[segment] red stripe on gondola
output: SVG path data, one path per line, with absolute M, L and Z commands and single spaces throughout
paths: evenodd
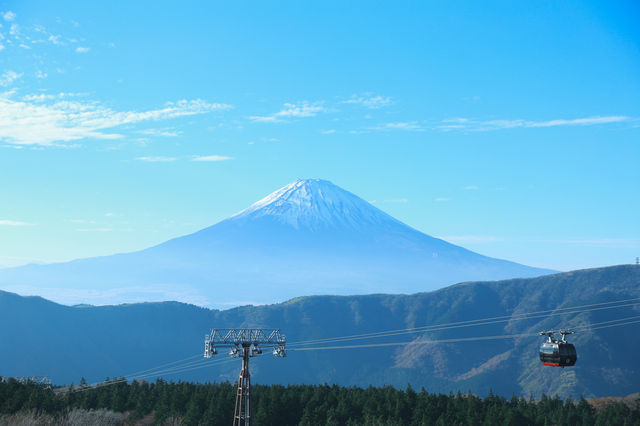
M 552 363 L 542 362 L 542 364 L 548 366 L 558 367 L 561 365 L 558 363 Z

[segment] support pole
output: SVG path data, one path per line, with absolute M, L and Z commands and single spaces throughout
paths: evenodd
M 263 353 L 263 346 L 268 345 L 272 347 L 272 354 L 277 357 L 286 357 L 286 337 L 280 333 L 280 329 L 212 329 L 210 333 L 205 336 L 205 342 L 204 357 L 208 359 L 217 354 L 219 348 L 230 348 L 229 355 L 234 358 L 242 357 L 242 369 L 239 377 L 236 397 L 233 426 L 251 426 L 251 400 L 249 358 Z
M 242 369 L 239 377 L 235 408 L 234 421 L 233 426 L 251 426 L 251 405 L 250 382 L 249 362 L 250 354 L 250 345 L 242 344 L 242 355 L 243 359 L 242 364 Z

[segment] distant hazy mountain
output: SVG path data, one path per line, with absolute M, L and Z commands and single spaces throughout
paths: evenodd
M 219 307 L 251 303 L 269 303 L 303 295 L 322 294 L 411 293 L 436 289 L 456 282 L 538 276 L 552 272 L 484 256 L 427 235 L 404 224 L 351 193 L 323 180 L 300 180 L 282 188 L 230 218 L 190 235 L 180 237 L 138 252 L 46 265 L 36 265 L 0 270 L 0 288 L 22 294 L 38 294 L 62 303 L 90 303 L 99 304 L 140 301 L 177 300 L 205 306 Z
M 78 383 L 83 376 L 90 382 L 128 374 L 192 356 L 198 357 L 203 351 L 203 335 L 212 328 L 241 327 L 281 328 L 291 342 L 506 316 L 505 321 L 474 327 L 452 328 L 427 334 L 429 339 L 444 339 L 536 333 L 544 329 L 585 326 L 632 317 L 640 321 L 639 299 L 631 300 L 622 307 L 518 320 L 518 314 L 566 308 L 640 297 L 640 266 L 630 265 L 563 273 L 528 279 L 460 284 L 429 293 L 410 295 L 322 296 L 298 298 L 281 304 L 243 307 L 219 311 L 173 302 L 94 307 L 66 307 L 35 297 L 24 297 L 0 291 L 0 376 L 47 375 L 56 383 Z M 539 336 L 480 341 L 299 352 L 291 351 L 285 359 L 277 359 L 267 353 L 251 360 L 252 382 L 257 383 L 334 383 L 363 386 L 389 384 L 403 388 L 409 383 L 418 390 L 423 385 L 428 391 L 470 391 L 483 395 L 491 390 L 503 396 L 553 394 L 564 396 L 622 396 L 638 391 L 640 384 L 640 322 L 619 327 L 592 329 L 585 327 L 571 337 L 579 353 L 576 367 L 562 369 L 541 366 L 538 357 Z M 171 375 L 164 374 L 165 379 L 207 381 L 236 380 L 239 372 L 239 360 L 227 364 Z M 336 343 L 316 343 L 313 347 L 380 342 L 412 342 L 422 337 L 421 333 L 389 336 L 384 339 L 366 340 L 349 339 Z M 229 358 L 224 351 L 216 357 Z

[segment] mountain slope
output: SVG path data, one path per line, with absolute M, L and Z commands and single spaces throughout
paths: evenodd
M 279 304 L 264 306 L 246 306 L 223 311 L 211 310 L 173 302 L 93 307 L 66 307 L 35 297 L 27 298 L 0 291 L 0 323 L 11 325 L 0 328 L 0 375 L 48 375 L 57 383 L 78 382 L 83 375 L 89 382 L 128 374 L 203 353 L 203 335 L 211 328 L 244 327 L 281 328 L 293 348 L 294 342 L 505 316 L 506 320 L 475 327 L 459 327 L 428 333 L 430 340 L 536 333 L 544 329 L 585 326 L 640 315 L 640 300 L 630 301 L 620 308 L 595 310 L 563 315 L 544 315 L 520 321 L 517 314 L 565 308 L 640 297 L 640 267 L 630 265 L 570 272 L 529 279 L 459 284 L 429 293 L 406 295 L 328 296 L 301 297 Z M 574 368 L 561 369 L 541 366 L 538 359 L 539 336 L 495 340 L 332 350 L 290 351 L 288 357 L 279 360 L 267 354 L 252 360 L 252 376 L 255 383 L 334 383 L 365 386 L 389 384 L 404 388 L 408 382 L 415 388 L 423 386 L 430 391 L 470 391 L 483 395 L 491 390 L 503 396 L 553 394 L 576 397 L 621 396 L 637 391 L 640 380 L 640 343 L 637 338 L 640 327 L 637 323 L 620 327 L 584 329 L 571 337 L 578 350 L 578 362 Z M 189 371 L 164 377 L 204 381 L 237 380 L 238 361 L 212 368 Z M 422 334 L 402 334 L 380 339 L 348 339 L 343 344 L 364 344 L 372 342 L 415 342 Z M 342 345 L 338 343 L 311 345 L 317 347 Z M 224 351 L 218 357 L 228 357 Z
M 300 180 L 284 187 L 239 213 L 203 230 L 136 252 L 48 265 L 36 265 L 0 270 L 0 288 L 23 294 L 38 294 L 63 303 L 90 303 L 99 304 L 138 301 L 173 300 L 218 307 L 251 303 L 267 303 L 284 300 L 303 294 L 324 294 L 409 293 L 432 290 L 460 281 L 536 276 L 551 272 L 480 255 L 418 231 L 402 223 L 351 193 L 323 180 Z

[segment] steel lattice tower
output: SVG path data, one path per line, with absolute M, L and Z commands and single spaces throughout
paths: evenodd
M 210 358 L 218 353 L 217 348 L 231 348 L 229 355 L 233 357 L 242 357 L 242 367 L 238 381 L 233 426 L 251 426 L 251 392 L 249 362 L 250 357 L 262 354 L 261 345 L 269 345 L 273 347 L 273 356 L 286 357 L 286 337 L 280 334 L 280 329 L 212 329 L 210 334 L 205 335 L 205 345 L 204 358 Z
M 242 349 L 243 354 L 242 369 L 240 373 L 236 397 L 234 417 L 234 426 L 246 425 L 250 425 L 251 413 L 250 373 L 249 369 L 250 347 L 243 346 Z

